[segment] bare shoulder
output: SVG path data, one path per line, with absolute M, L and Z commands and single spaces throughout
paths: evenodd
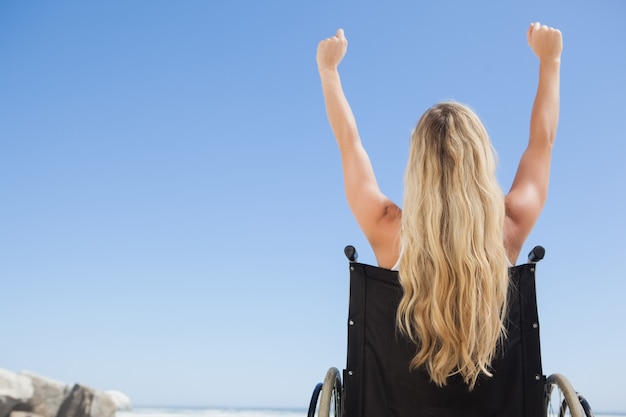
M 517 229 L 511 218 L 507 215 L 505 218 L 504 231 L 504 245 L 506 252 L 507 258 L 514 266 L 516 263 L 522 248 L 524 241 L 518 234 Z
M 384 214 L 380 219 L 377 226 L 377 233 L 368 239 L 376 257 L 377 262 L 380 267 L 390 269 L 395 265 L 400 255 L 401 242 L 400 237 L 402 211 L 399 206 L 389 201 L 385 208 Z
M 532 230 L 541 212 L 543 205 L 542 199 L 537 191 L 532 187 L 518 187 L 507 194 L 505 199 L 506 215 L 504 229 L 504 242 L 508 258 L 513 264 L 516 261 L 524 243 Z

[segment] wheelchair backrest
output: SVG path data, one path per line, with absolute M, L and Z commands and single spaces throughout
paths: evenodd
M 545 377 L 542 372 L 535 284 L 535 264 L 526 264 L 510 268 L 510 284 L 507 326 L 508 336 L 492 365 L 493 378 L 481 377 L 474 390 L 470 391 L 459 376 L 449 377 L 446 387 L 438 387 L 430 381 L 428 374 L 421 370 L 410 372 L 409 364 L 415 352 L 415 346 L 400 335 L 395 326 L 396 311 L 402 294 L 397 272 L 355 262 L 350 262 L 350 300 L 349 304 L 347 365 L 344 371 L 344 417 L 422 416 L 471 417 L 477 416 L 536 417 L 545 415 L 544 396 Z

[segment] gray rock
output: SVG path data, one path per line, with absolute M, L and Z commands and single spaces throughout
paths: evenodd
M 21 372 L 20 374 L 29 378 L 34 388 L 34 392 L 31 398 L 28 402 L 29 410 L 44 417 L 56 417 L 63 402 L 66 396 L 69 392 L 69 388 L 66 384 L 29 372 Z
M 130 398 L 125 394 L 119 391 L 115 390 L 108 390 L 103 393 L 111 398 L 115 405 L 118 411 L 128 411 L 132 410 L 132 404 Z
M 19 404 L 27 402 L 32 397 L 34 390 L 33 385 L 29 378 L 0 368 L 0 417 L 7 417 L 14 407 Z
M 10 413 L 9 417 L 43 417 L 43 416 L 27 411 L 17 411 L 15 410 Z
M 72 386 L 29 372 L 14 373 L 0 369 L 0 417 L 114 417 L 117 409 L 130 409 L 130 399 L 124 394 L 118 391 L 101 392 L 86 386 L 77 384 Z
M 94 390 L 93 398 L 91 403 L 90 414 L 91 417 L 114 417 L 117 409 L 116 403 L 112 400 L 110 396 L 105 393 Z
M 58 412 L 57 417 L 89 417 L 93 398 L 93 391 L 77 384 L 75 384 L 70 392 L 61 405 Z
M 110 397 L 103 393 L 83 385 L 75 384 L 61 406 L 56 417 L 114 417 L 116 410 L 115 404 Z

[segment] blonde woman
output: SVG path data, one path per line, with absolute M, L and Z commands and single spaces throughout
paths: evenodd
M 380 267 L 399 270 L 403 294 L 397 314 L 397 327 L 419 347 L 409 367 L 425 370 L 435 384 L 443 387 L 450 376 L 459 375 L 471 391 L 480 376 L 490 377 L 490 366 L 500 340 L 505 336 L 503 323 L 506 312 L 507 266 L 515 262 L 544 205 L 547 196 L 551 154 L 557 128 L 559 111 L 559 80 L 562 39 L 560 31 L 534 22 L 527 30 L 528 44 L 539 60 L 539 81 L 531 116 L 528 147 L 522 156 L 510 191 L 505 196 L 496 180 L 496 165 L 491 142 L 480 120 L 467 106 L 452 102 L 436 104 L 422 115 L 412 135 L 405 177 L 404 200 L 402 209 L 385 196 L 379 188 L 368 156 L 361 143 L 355 119 L 342 89 L 338 67 L 347 50 L 347 41 L 342 30 L 318 44 L 317 59 L 328 118 L 341 154 L 347 200 L 353 214 L 372 247 Z

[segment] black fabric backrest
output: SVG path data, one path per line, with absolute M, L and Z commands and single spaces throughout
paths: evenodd
M 544 396 L 545 379 L 541 365 L 535 283 L 535 264 L 527 264 L 510 268 L 509 310 L 507 323 L 508 335 L 502 351 L 492 365 L 494 376 L 490 378 L 481 378 L 473 391 L 469 391 L 460 378 L 451 377 L 446 387 L 440 388 L 431 382 L 427 373 L 421 371 L 409 372 L 409 364 L 416 348 L 400 336 L 395 327 L 396 310 L 402 293 L 397 272 L 358 263 L 351 263 L 347 366 L 344 372 L 344 417 L 488 417 L 540 417 L 545 415 Z

